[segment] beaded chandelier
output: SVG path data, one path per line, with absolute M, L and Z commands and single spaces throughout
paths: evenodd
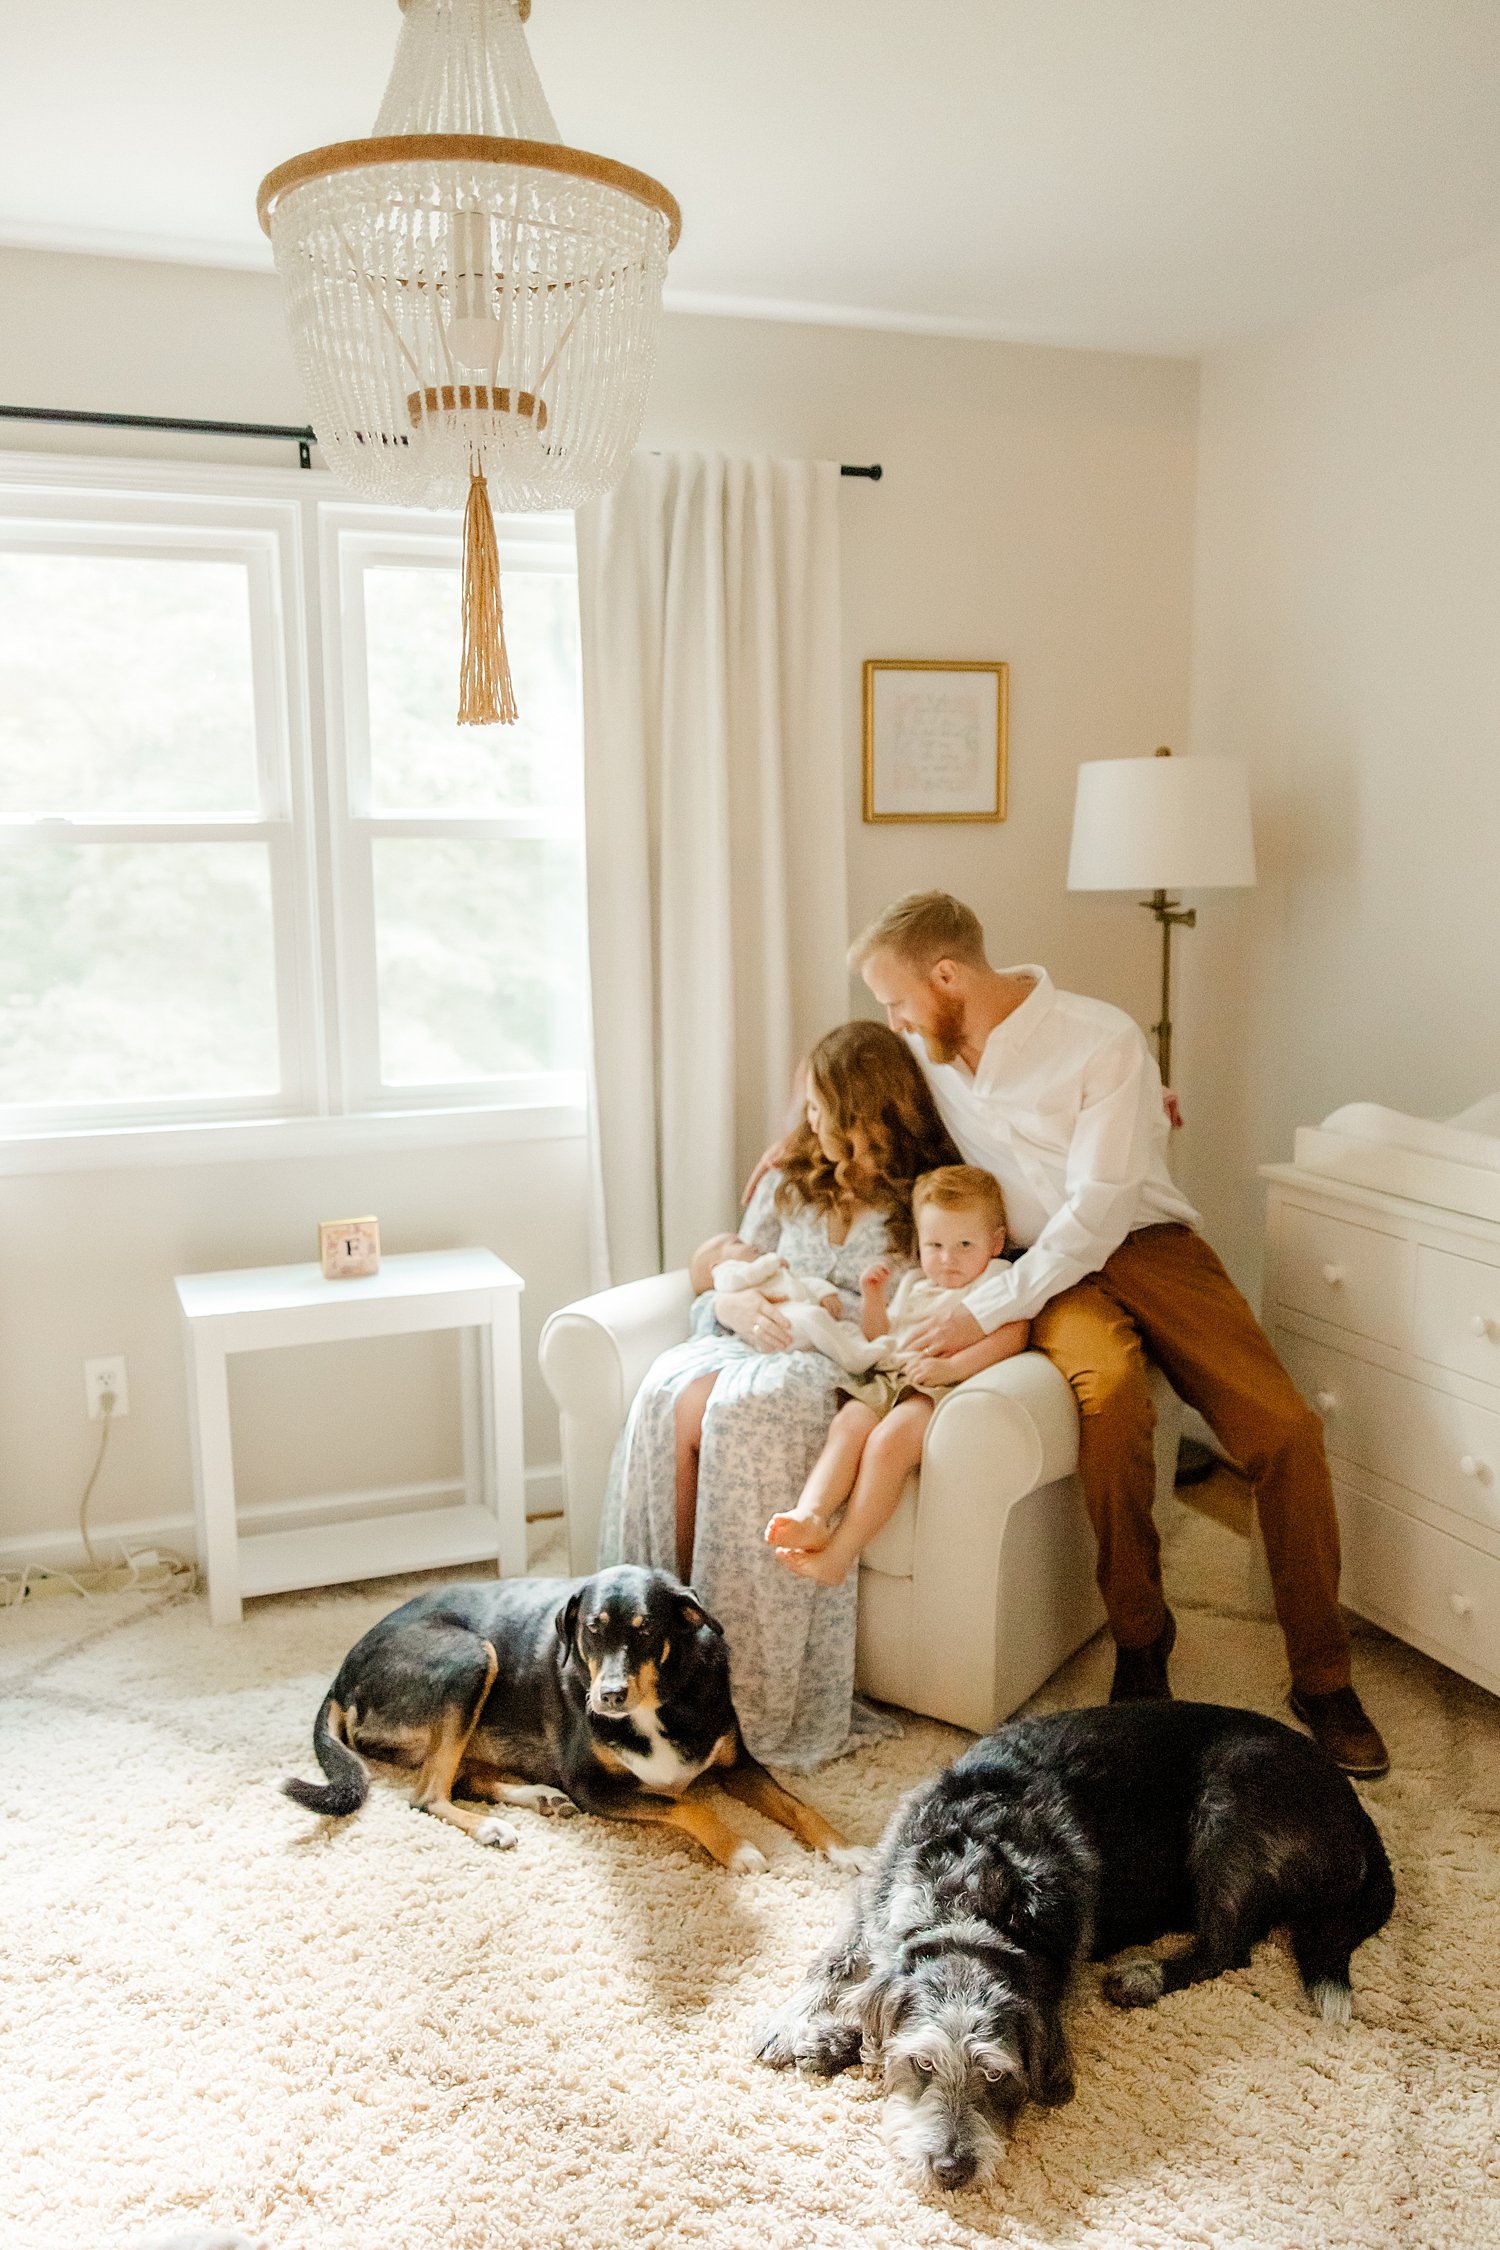
M 570 509 L 609 489 L 623 473 L 638 436 L 654 359 L 667 256 L 680 234 L 680 208 L 667 190 L 643 172 L 562 144 L 523 32 L 532 0 L 400 0 L 405 15 L 393 68 L 372 138 L 322 147 L 282 164 L 261 183 L 257 205 L 283 285 L 291 335 L 318 442 L 333 473 L 364 496 L 418 507 L 465 507 L 461 724 L 514 720 L 517 715 L 504 646 L 491 494 L 508 510 Z

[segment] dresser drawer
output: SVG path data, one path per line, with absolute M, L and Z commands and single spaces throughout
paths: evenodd
M 1409 1341 L 1415 1246 L 1405 1239 L 1310 1211 L 1291 1203 L 1281 1203 L 1277 1211 L 1275 1286 L 1280 1303 L 1396 1348 L 1404 1348 Z
M 1344 1548 L 1341 1597 L 1348 1607 L 1398 1632 L 1418 1636 L 1462 1670 L 1493 1674 L 1500 1669 L 1500 1561 L 1388 1506 L 1338 1485 L 1334 1486 Z
M 1336 1349 L 1281 1330 L 1275 1342 L 1302 1395 L 1321 1416 L 1329 1456 L 1369 1470 L 1491 1529 L 1500 1530 L 1500 1414 L 1362 1361 Z
M 1418 1356 L 1449 1369 L 1500 1386 L 1500 1266 L 1420 1246 L 1417 1253 L 1413 1343 Z

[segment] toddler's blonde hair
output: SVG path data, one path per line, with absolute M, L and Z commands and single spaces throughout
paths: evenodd
M 929 1204 L 946 1211 L 975 1209 L 982 1212 L 995 1230 L 1004 1232 L 1007 1224 L 1003 1192 L 995 1177 L 983 1168 L 962 1164 L 942 1167 L 923 1174 L 916 1182 L 912 1197 L 913 1217 Z

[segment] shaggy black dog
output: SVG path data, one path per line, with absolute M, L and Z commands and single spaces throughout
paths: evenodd
M 1285 1925 L 1305 1988 L 1328 2022 L 1349 2021 L 1351 1953 L 1386 1922 L 1395 1899 L 1391 1871 L 1378 1832 L 1347 1779 L 1306 1736 L 1246 1710 L 1172 1702 L 1133 1702 L 1031 1718 L 1004 1726 L 904 1800 L 891 1821 L 850 1913 L 791 2003 L 763 2029 L 756 2052 L 769 2064 L 833 2074 L 864 2058 L 885 2068 L 885 2137 L 895 2153 L 945 2189 L 989 2176 L 1003 2150 L 1003 2133 L 1027 2100 L 1057 2106 L 1075 2090 L 1062 2007 L 1076 1965 L 1174 1933 L 1192 1932 L 1190 1947 L 1165 1960 L 1140 1959 L 1107 1971 L 1102 1989 L 1117 2006 L 1139 2006 L 1248 1962 L 1254 1943 Z

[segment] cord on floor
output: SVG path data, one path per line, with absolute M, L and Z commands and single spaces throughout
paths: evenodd
M 184 1593 L 197 1589 L 197 1564 L 177 1551 L 159 1546 L 133 1553 L 117 1539 L 121 1559 L 113 1564 L 101 1562 L 88 1529 L 88 1509 L 105 1459 L 115 1406 L 115 1393 L 106 1387 L 99 1394 L 102 1429 L 97 1453 L 81 1497 L 78 1520 L 79 1535 L 87 1560 L 87 1568 L 77 1573 L 40 1563 L 24 1565 L 19 1571 L 0 1573 L 0 1608 L 16 1607 L 41 1592 L 44 1581 L 57 1581 L 83 1599 L 136 1588 L 155 1591 L 180 1582 Z

